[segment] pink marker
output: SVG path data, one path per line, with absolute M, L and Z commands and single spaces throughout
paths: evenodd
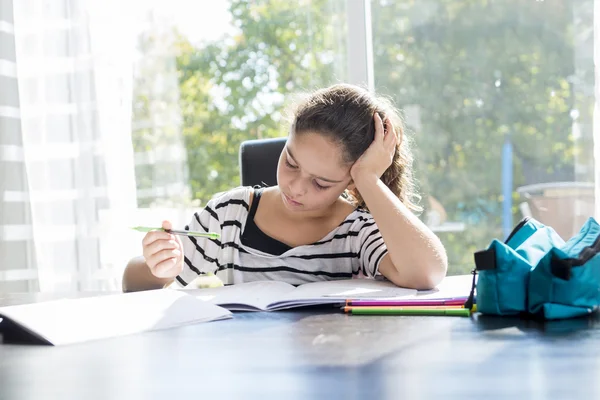
M 349 300 L 346 304 L 354 306 L 432 306 L 455 305 L 462 305 L 466 302 L 467 298 L 457 298 L 455 299 L 434 299 L 430 300 L 424 299 L 421 300 L 417 299 L 393 300 Z

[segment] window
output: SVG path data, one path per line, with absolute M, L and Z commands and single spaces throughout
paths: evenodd
M 593 0 L 533 1 L 478 1 L 456 0 L 391 1 L 377 0 L 372 2 L 374 77 L 376 91 L 390 95 L 404 112 L 406 122 L 415 142 L 416 175 L 419 179 L 426 209 L 424 217 L 443 240 L 449 254 L 451 273 L 468 273 L 473 267 L 473 252 L 486 247 L 492 238 L 504 238 L 523 215 L 531 215 L 552 226 L 566 238 L 570 237 L 594 211 L 593 184 L 594 180 L 592 115 L 594 103 L 593 24 Z
M 205 2 L 174 1 L 167 4 L 156 3 L 148 5 L 138 38 L 134 94 L 133 134 L 139 207 L 146 207 L 165 203 L 172 204 L 196 198 L 204 204 L 213 194 L 239 185 L 238 147 L 246 139 L 285 136 L 283 117 L 291 99 L 288 95 L 345 80 L 346 32 L 344 0 L 328 0 L 295 2 L 239 1 L 213 2 L 209 8 Z
M 126 227 L 159 224 L 164 217 L 181 226 L 188 222 L 192 211 L 220 192 L 239 184 L 238 148 L 245 139 L 285 136 L 285 112 L 296 94 L 339 82 L 370 84 L 378 93 L 390 96 L 403 112 L 415 153 L 415 170 L 425 210 L 420 217 L 439 235 L 448 250 L 451 274 L 470 272 L 473 252 L 486 247 L 492 238 L 505 238 L 517 221 L 528 214 L 552 226 L 567 239 L 594 213 L 595 196 L 594 147 L 594 0 L 302 0 L 294 2 L 267 0 L 191 1 L 137 0 L 124 6 L 116 0 L 94 2 L 63 0 L 51 4 L 40 0 L 14 1 L 0 19 L 0 79 L 8 89 L 0 94 L 0 173 L 7 177 L 0 205 L 0 226 L 5 232 L 0 241 L 0 291 L 53 291 L 118 289 L 126 259 L 139 254 L 141 236 Z
M 440 236 L 448 250 L 452 274 L 470 272 L 473 252 L 486 246 L 492 238 L 505 238 L 519 219 L 528 214 L 556 227 L 563 236 L 570 236 L 593 211 L 592 111 L 594 102 L 593 39 L 593 1 L 485 1 L 451 0 L 397 1 L 374 0 L 370 3 L 375 91 L 391 96 L 404 114 L 407 130 L 414 140 L 415 168 L 425 210 L 421 218 Z M 175 204 L 197 199 L 204 204 L 212 195 L 239 184 L 237 149 L 243 139 L 284 136 L 282 118 L 293 93 L 355 78 L 347 74 L 348 38 L 358 37 L 347 33 L 347 1 L 305 1 L 298 3 L 240 0 L 206 6 L 182 2 L 148 5 L 138 40 L 138 57 L 134 86 L 134 141 L 139 207 Z M 558 208 L 570 211 L 558 216 Z

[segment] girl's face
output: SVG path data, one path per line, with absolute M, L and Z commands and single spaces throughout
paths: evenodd
M 331 206 L 339 197 L 348 186 L 351 180 L 350 172 L 351 164 L 344 164 L 341 152 L 341 148 L 320 134 L 312 133 L 305 133 L 298 135 L 292 133 L 288 138 L 286 145 L 280 156 L 277 171 L 277 179 L 283 202 L 287 209 L 291 211 L 314 211 Z

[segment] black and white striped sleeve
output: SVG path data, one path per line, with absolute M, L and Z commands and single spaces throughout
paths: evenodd
M 376 224 L 374 219 L 368 214 L 364 214 L 369 218 L 365 218 L 359 228 L 359 232 L 356 238 L 355 245 L 357 249 L 362 274 L 367 277 L 375 277 L 378 273 L 379 264 L 384 257 L 388 252 L 386 245 Z
M 183 245 L 184 257 L 184 265 L 182 273 L 176 277 L 173 286 L 181 288 L 186 286 L 200 275 L 217 271 L 219 264 L 219 258 L 221 251 L 221 241 L 218 239 L 212 239 L 200 237 L 182 236 L 181 239 Z M 220 218 L 215 208 L 219 204 L 220 198 L 216 198 L 209 201 L 203 210 L 195 213 L 190 221 L 189 225 L 186 225 L 185 230 L 204 232 L 213 232 L 221 234 L 221 227 Z

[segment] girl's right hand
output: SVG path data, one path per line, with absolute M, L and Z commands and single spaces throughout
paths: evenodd
M 151 231 L 146 234 L 142 242 L 143 248 L 143 255 L 150 270 L 153 275 L 159 278 L 174 278 L 182 272 L 184 259 L 183 250 L 183 246 L 180 238 L 164 231 Z M 172 229 L 171 221 L 163 221 L 162 228 L 166 230 Z

